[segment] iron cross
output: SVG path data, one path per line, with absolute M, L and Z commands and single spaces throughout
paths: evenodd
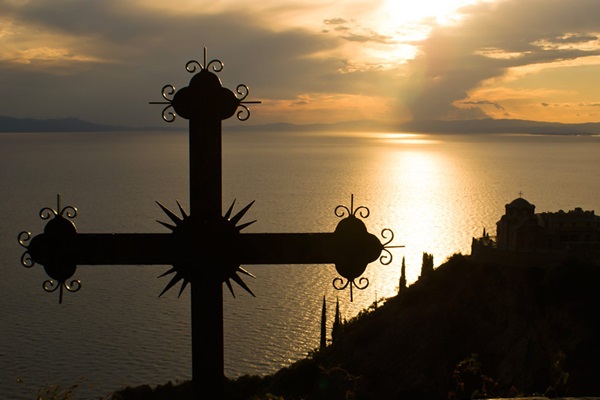
M 72 278 L 78 265 L 172 265 L 162 276 L 173 275 L 160 296 L 180 282 L 179 296 L 189 283 L 191 292 L 192 336 L 192 377 L 195 395 L 198 399 L 209 387 L 221 392 L 224 375 L 223 336 L 223 282 L 235 297 L 231 280 L 254 296 L 239 274 L 253 276 L 240 266 L 248 264 L 333 264 L 341 277 L 334 278 L 333 285 L 338 290 L 349 288 L 352 301 L 353 288 L 364 289 L 370 284 L 367 278 L 361 277 L 368 264 L 378 259 L 386 266 L 392 261 L 390 249 L 393 238 L 392 230 L 384 229 L 381 234 L 384 243 L 368 231 L 362 219 L 369 217 L 369 209 L 361 205 L 355 209 L 353 195 L 349 206 L 337 206 L 334 211 L 340 220 L 333 233 L 240 233 L 255 221 L 240 223 L 253 203 L 234 213 L 235 202 L 222 214 L 222 146 L 221 137 L 222 121 L 235 115 L 243 122 L 251 115 L 247 105 L 261 102 L 245 100 L 249 93 L 248 86 L 238 85 L 235 93 L 223 87 L 216 74 L 224 68 L 220 60 L 207 61 L 205 48 L 203 63 L 193 60 L 186 63 L 186 70 L 193 75 L 188 86 L 176 91 L 172 84 L 162 87 L 163 101 L 150 103 L 165 105 L 161 117 L 170 123 L 178 116 L 189 120 L 190 208 L 188 213 L 178 204 L 177 213 L 158 203 L 170 221 L 160 223 L 171 231 L 166 233 L 79 233 L 71 220 L 77 216 L 77 209 L 71 206 L 63 207 L 58 194 L 56 210 L 46 206 L 40 212 L 40 217 L 47 221 L 43 233 L 33 237 L 26 230 L 18 235 L 18 241 L 26 249 L 20 260 L 24 266 L 42 265 L 50 279 L 44 282 L 43 288 L 49 292 L 59 291 L 59 304 L 65 291 L 74 292 L 81 288 L 80 281 Z

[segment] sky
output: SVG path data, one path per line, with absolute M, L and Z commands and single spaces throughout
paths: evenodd
M 184 67 L 189 60 L 202 61 L 205 46 L 209 60 L 219 59 L 225 67 L 218 75 L 224 86 L 234 91 L 239 83 L 251 88 L 247 100 L 260 100 L 260 105 L 251 105 L 251 124 L 282 122 L 304 124 L 369 119 L 387 123 L 437 119 L 510 118 L 572 123 L 600 122 L 600 0 L 263 0 L 254 2 L 237 0 L 179 0 L 175 3 L 155 0 L 0 0 L 0 115 L 22 118 L 79 118 L 98 123 L 131 126 L 163 126 L 161 107 L 147 103 L 162 100 L 161 88 L 168 83 L 178 89 L 187 85 L 192 76 Z

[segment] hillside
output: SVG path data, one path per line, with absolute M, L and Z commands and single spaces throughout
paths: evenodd
M 256 399 L 266 399 L 269 392 L 285 399 L 432 399 L 469 398 L 474 389 L 496 396 L 541 393 L 581 396 L 600 395 L 600 347 L 597 342 L 600 334 L 600 300 L 595 291 L 600 273 L 598 268 L 570 265 L 554 268 L 511 268 L 477 264 L 467 257 L 456 255 L 438 269 L 426 280 L 420 280 L 381 306 L 345 324 L 331 346 L 266 378 L 243 377 L 229 385 L 230 399 L 254 398 L 250 395 L 259 393 Z M 169 398 L 180 390 L 184 392 L 188 385 L 177 388 L 168 386 L 153 389 L 149 387 L 130 389 L 115 394 L 113 400 Z M 186 395 L 179 393 L 176 397 L 183 399 Z

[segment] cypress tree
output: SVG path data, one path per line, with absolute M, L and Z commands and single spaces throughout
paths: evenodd
M 321 320 L 321 328 L 320 347 L 321 349 L 325 348 L 327 340 L 326 339 L 326 303 L 325 294 L 323 297 L 322 311 Z
M 402 291 L 407 288 L 406 272 L 405 257 L 403 257 L 402 260 L 401 272 L 401 276 L 399 281 L 399 285 L 398 294 Z
M 334 320 L 332 328 L 332 341 L 335 339 L 337 332 L 341 326 L 341 317 L 339 305 L 339 298 L 337 298 L 336 301 L 336 306 Z

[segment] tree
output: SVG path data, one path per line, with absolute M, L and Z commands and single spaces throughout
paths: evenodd
M 322 310 L 321 321 L 321 328 L 320 347 L 321 349 L 325 348 L 327 340 L 326 339 L 326 300 L 324 295 L 323 298 Z
M 399 286 L 398 293 L 402 291 L 407 288 L 406 272 L 405 257 L 402 258 L 401 274 L 399 282 Z
M 335 340 L 338 331 L 341 326 L 341 315 L 339 305 L 339 298 L 337 298 L 336 303 L 335 315 L 333 324 L 332 329 L 332 341 Z
M 423 256 L 422 266 L 420 278 L 426 278 L 430 276 L 433 271 L 433 255 L 425 252 L 424 251 Z

